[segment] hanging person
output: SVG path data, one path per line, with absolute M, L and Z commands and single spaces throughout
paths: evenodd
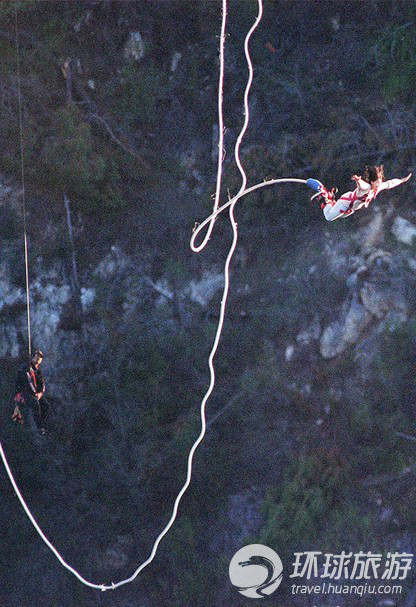
M 311 199 L 318 197 L 322 202 L 321 207 L 327 221 L 333 221 L 340 218 L 348 216 L 363 207 L 368 207 L 369 205 L 381 191 L 394 188 L 409 180 L 413 174 L 411 172 L 407 177 L 400 179 L 392 179 L 384 182 L 384 168 L 382 164 L 379 166 L 366 166 L 364 176 L 353 175 L 351 179 L 356 183 L 356 189 L 345 193 L 336 201 L 334 190 L 328 191 L 318 180 L 312 179 L 307 179 L 307 184 L 318 192 Z
M 29 364 L 25 363 L 20 369 L 16 379 L 15 394 L 14 400 L 16 405 L 12 418 L 16 421 L 23 423 L 24 418 L 22 411 L 33 417 L 35 423 L 38 430 L 42 435 L 46 435 L 46 422 L 50 406 L 44 396 L 46 387 L 44 377 L 39 368 L 43 359 L 43 354 L 40 350 L 36 350 L 30 358 Z

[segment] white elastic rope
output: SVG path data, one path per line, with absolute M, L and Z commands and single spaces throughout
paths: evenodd
M 215 381 L 215 373 L 213 365 L 213 361 L 222 331 L 225 315 L 225 311 L 228 297 L 230 280 L 230 266 L 238 240 L 238 227 L 234 215 L 234 208 L 239 196 L 245 191 L 247 181 L 247 177 L 240 159 L 240 147 L 249 124 L 249 110 L 248 99 L 253 77 L 253 68 L 248 47 L 251 36 L 261 21 L 263 10 L 262 0 L 258 0 L 258 14 L 256 19 L 246 36 L 244 44 L 244 48 L 249 74 L 244 94 L 244 122 L 236 142 L 234 153 L 234 157 L 240 173 L 242 181 L 240 189 L 235 199 L 229 206 L 229 215 L 233 233 L 233 239 L 226 260 L 224 270 L 224 288 L 220 310 L 220 317 L 217 329 L 216 338 L 210 358 L 211 386 L 206 398 L 208 398 L 214 387 Z M 218 209 L 214 209 L 209 227 L 211 231 L 215 220 L 215 214 Z M 206 237 L 199 249 L 205 245 Z
M 52 551 L 63 566 L 72 573 L 83 583 L 93 588 L 101 589 L 102 587 L 87 582 L 78 572 L 65 562 L 65 561 L 57 550 L 44 534 L 42 530 L 34 518 L 21 493 L 14 478 L 10 468 L 4 451 L 1 442 L 0 445 L 0 454 L 5 468 L 15 492 L 24 510 L 38 533 L 47 546 Z
M 244 50 L 249 72 L 249 75 L 244 95 L 244 123 L 236 142 L 234 157 L 242 178 L 242 184 L 237 195 L 244 191 L 247 183 L 247 177 L 242 165 L 240 158 L 240 149 L 242 141 L 248 127 L 250 117 L 248 99 L 253 77 L 253 68 L 249 52 L 249 41 L 253 32 L 254 32 L 261 20 L 263 12 L 262 0 L 258 0 L 258 15 L 253 25 L 246 36 L 244 44 Z M 230 206 L 230 214 L 232 211 L 236 201 Z
M 213 213 L 217 210 L 219 203 L 221 191 L 222 175 L 222 169 L 224 157 L 224 131 L 225 133 L 223 114 L 223 97 L 225 62 L 225 44 L 226 30 L 227 8 L 227 0 L 222 0 L 222 21 L 220 39 L 220 51 L 219 55 L 220 59 L 219 82 L 218 87 L 218 127 L 219 131 L 218 154 L 217 172 L 215 198 L 214 202 Z M 215 222 L 215 217 L 213 217 L 203 241 L 200 246 L 200 250 L 204 248 L 211 235 L 212 230 Z

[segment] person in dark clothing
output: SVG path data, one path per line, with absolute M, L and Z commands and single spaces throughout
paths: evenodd
M 49 410 L 49 402 L 44 398 L 45 388 L 45 381 L 39 367 L 43 359 L 43 354 L 40 350 L 36 350 L 31 357 L 30 364 L 24 364 L 19 371 L 16 379 L 15 394 L 15 401 L 17 409 L 12 417 L 18 421 L 23 421 L 20 410 L 32 414 L 37 427 L 41 434 L 46 434 L 45 424 Z

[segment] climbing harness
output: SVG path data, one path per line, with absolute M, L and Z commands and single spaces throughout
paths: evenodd
M 321 182 L 315 179 L 309 178 L 305 183 L 316 192 L 311 198 L 312 201 L 316 199 L 321 202 L 321 208 L 323 208 L 329 203 L 332 207 L 338 202 L 343 201 L 348 202 L 348 207 L 345 209 L 340 209 L 340 214 L 347 216 L 354 212 L 354 206 L 357 201 L 363 203 L 367 206 L 375 199 L 379 190 L 379 186 L 374 190 L 372 189 L 363 195 L 358 196 L 356 190 L 348 193 L 348 198 L 345 194 L 337 201 L 335 197 L 337 193 L 337 188 L 332 188 L 331 190 L 327 190 Z
M 360 197 L 357 194 L 355 190 L 354 190 L 350 199 L 349 205 L 347 209 L 343 210 L 341 209 L 340 211 L 343 215 L 348 216 L 354 212 L 353 208 L 356 202 L 358 201 L 365 204 L 367 208 L 371 202 L 375 199 L 378 193 L 378 186 L 376 190 L 370 189 L 370 191 Z

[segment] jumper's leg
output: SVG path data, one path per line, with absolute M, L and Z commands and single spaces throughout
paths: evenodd
M 308 178 L 306 182 L 306 185 L 314 190 L 314 191 L 319 192 L 324 189 L 325 189 L 323 184 L 318 180 L 312 178 Z

